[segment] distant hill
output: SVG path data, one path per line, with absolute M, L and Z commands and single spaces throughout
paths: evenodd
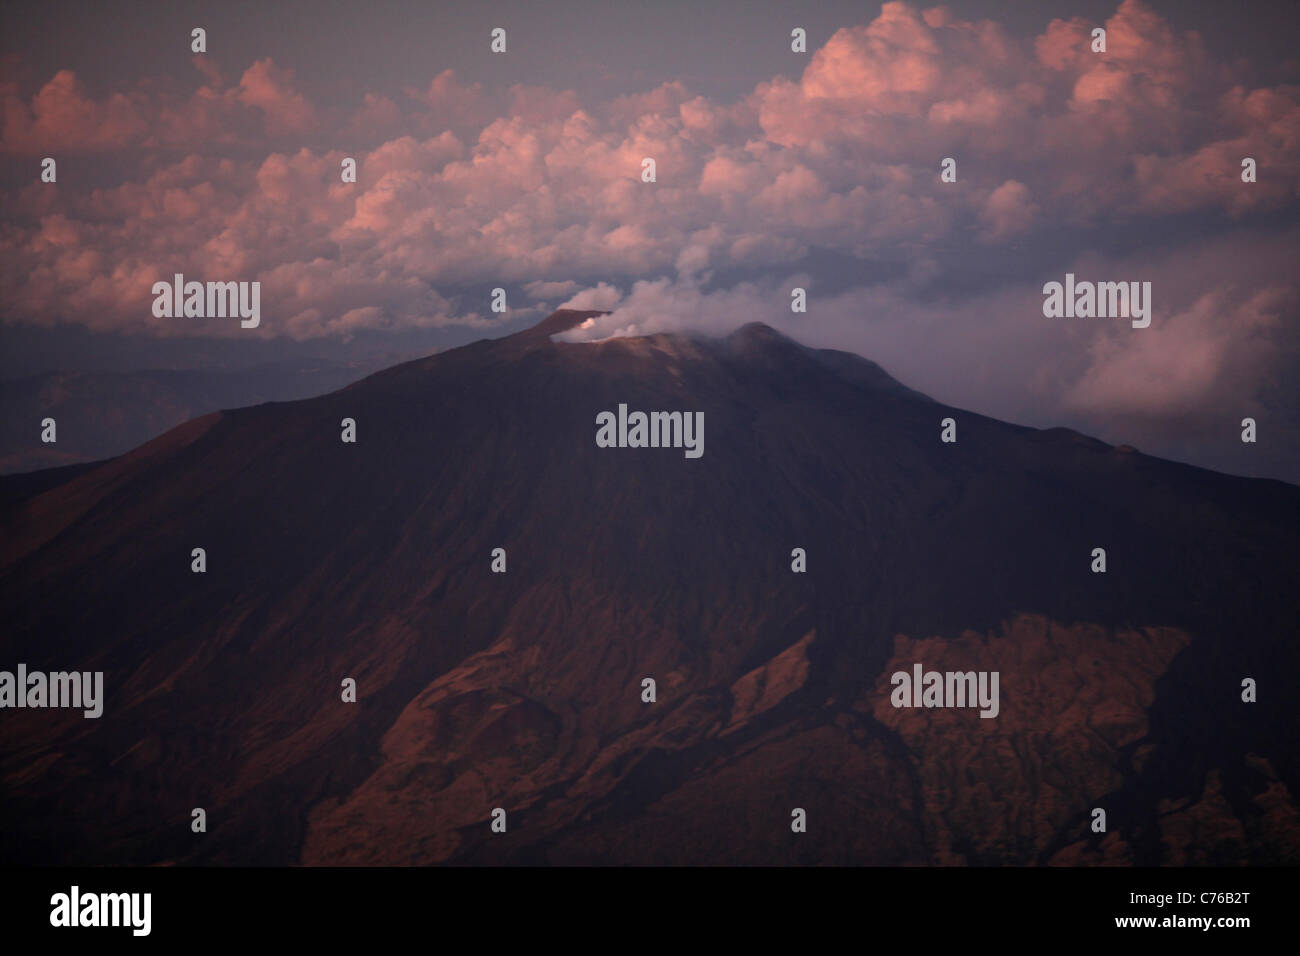
M 307 397 L 336 390 L 375 369 L 350 365 L 278 363 L 241 370 L 150 370 L 131 372 L 50 372 L 0 383 L 0 475 L 108 458 L 129 450 L 190 419 L 220 409 Z M 41 441 L 41 421 L 48 416 L 57 422 L 57 442 L 49 445 Z

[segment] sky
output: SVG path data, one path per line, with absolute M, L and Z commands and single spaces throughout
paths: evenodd
M 562 306 L 613 310 L 578 338 L 672 330 L 721 333 L 761 320 L 810 345 L 856 351 L 932 398 L 1021 424 L 1065 427 L 1207 467 L 1300 482 L 1299 296 L 1300 78 L 1295 4 L 1162 2 L 770 3 L 45 3 L 0 7 L 0 377 L 49 369 L 247 366 L 288 357 L 412 356 L 518 330 Z M 187 279 L 261 282 L 263 322 L 253 331 L 232 320 L 154 317 L 151 285 L 180 271 Z M 1151 282 L 1152 323 L 1043 316 L 1043 285 L 1069 273 L 1082 280 Z M 1242 418 L 1258 419 L 1258 443 L 1240 442 Z M 57 183 L 40 181 L 42 158 L 56 158 Z M 807 289 L 807 312 L 791 312 L 792 288 Z M 190 30 L 205 28 L 207 52 L 192 53 Z M 506 52 L 489 50 L 492 28 L 506 29 Z M 343 158 L 356 159 L 357 182 L 340 181 Z M 1256 160 L 1257 182 L 1241 182 L 1242 158 Z M 791 51 L 793 28 L 807 31 L 807 53 Z M 489 310 L 495 287 L 507 291 L 507 312 Z M 940 181 L 942 159 L 956 159 L 956 182 Z M 1091 50 L 1094 28 L 1106 29 L 1107 51 Z M 656 160 L 655 182 L 641 181 L 645 157 Z

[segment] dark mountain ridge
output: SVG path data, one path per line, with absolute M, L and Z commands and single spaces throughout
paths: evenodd
M 1064 429 L 1037 431 L 950 408 L 909 390 L 865 358 L 804 347 L 760 324 L 717 339 L 671 334 L 567 344 L 550 337 L 599 313 L 555 315 L 535 329 L 396 366 L 325 396 L 211 414 L 0 511 L 1 668 L 104 670 L 107 703 L 99 721 L 52 710 L 7 710 L 0 721 L 0 809 L 6 861 L 101 863 L 1049 863 L 1294 863 L 1300 854 L 1300 722 L 1277 676 L 1294 672 L 1297 488 L 1281 482 L 1230 477 L 1116 448 Z M 888 675 L 912 667 L 1001 671 L 1002 714 L 891 708 Z M 705 412 L 705 455 L 692 461 L 673 449 L 596 447 L 596 414 L 622 403 L 633 409 Z M 1259 703 L 1241 702 L 1241 678 L 1260 681 Z M 1108 809 L 1109 832 L 1089 831 L 1092 808 Z M 190 832 L 192 807 L 207 809 L 208 833 Z M 506 835 L 488 829 L 494 807 L 510 814 Z M 340 702 L 342 678 L 357 679 L 358 703 Z M 807 809 L 808 833 L 790 832 L 793 807 Z M 1107 549 L 1107 573 L 1090 572 L 1092 548 Z M 940 442 L 942 418 L 957 420 L 958 442 Z M 193 547 L 206 548 L 207 573 L 190 572 Z M 794 547 L 807 550 L 808 573 L 791 573 Z M 356 420 L 357 443 L 340 442 L 341 419 Z M 489 569 L 496 547 L 508 551 L 506 574 Z M 657 702 L 641 702 L 643 678 L 657 680 Z
M 9 484 L 7 475 L 101 459 L 124 453 L 192 418 L 227 407 L 306 397 L 336 390 L 375 368 L 375 364 L 339 365 L 323 362 L 277 362 L 244 369 L 147 369 L 128 372 L 88 371 L 54 371 L 0 382 L 0 475 L 0 489 Z M 48 416 L 57 422 L 57 443 L 42 443 L 40 423 Z

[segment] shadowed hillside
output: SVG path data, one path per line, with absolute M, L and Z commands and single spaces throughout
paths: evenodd
M 0 511 L 0 668 L 104 670 L 106 702 L 99 721 L 61 710 L 7 710 L 0 717 L 0 850 L 6 862 L 147 863 L 1260 863 L 1300 861 L 1300 719 L 1293 706 L 1299 488 L 1278 482 L 1229 477 L 1119 449 L 1066 430 L 1032 430 L 938 405 L 857 356 L 808 349 L 759 324 L 717 340 L 669 335 L 564 345 L 549 336 L 593 314 L 561 312 L 533 330 L 398 366 L 322 397 L 211 414 Z M 1002 711 L 893 709 L 888 676 L 917 662 L 938 670 L 1000 670 Z M 706 452 L 693 461 L 676 448 L 597 448 L 595 416 L 622 403 L 634 410 L 703 411 Z M 1091 808 L 1107 809 L 1109 833 L 1089 832 Z M 1259 703 L 1240 701 L 1242 677 L 1259 680 Z M 208 833 L 190 832 L 191 808 L 207 809 Z M 489 832 L 494 807 L 508 810 L 508 833 Z M 940 442 L 940 419 L 956 418 L 958 442 Z M 1090 573 L 1092 548 L 1106 548 L 1108 573 Z M 340 701 L 342 678 L 357 679 L 358 703 Z M 791 573 L 793 547 L 807 549 L 808 573 Z M 190 572 L 192 548 L 206 548 L 207 573 Z M 357 443 L 340 442 L 341 419 L 356 419 Z M 808 832 L 791 833 L 792 808 L 807 810 Z M 506 548 L 508 573 L 491 573 L 490 553 Z M 657 680 L 657 702 L 641 702 L 644 677 Z

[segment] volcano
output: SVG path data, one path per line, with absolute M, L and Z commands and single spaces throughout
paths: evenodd
M 854 354 L 808 348 L 758 323 L 718 338 L 673 334 L 567 343 L 551 337 L 597 314 L 560 311 L 533 329 L 396 366 L 328 395 L 214 413 L 191 421 L 117 459 L 0 487 L 0 670 L 103 672 L 102 716 L 51 707 L 0 710 L 0 857 L 22 864 L 1056 864 L 1259 864 L 1300 862 L 1300 716 L 1293 703 L 1300 488 L 1278 481 L 1232 477 L 1143 455 L 1066 430 L 1019 427 L 931 401 Z M 697 459 L 670 448 L 598 446 L 597 415 L 620 406 L 702 414 L 708 447 Z M 999 674 L 1000 702 L 991 719 L 972 708 L 895 706 L 890 675 L 925 671 Z

